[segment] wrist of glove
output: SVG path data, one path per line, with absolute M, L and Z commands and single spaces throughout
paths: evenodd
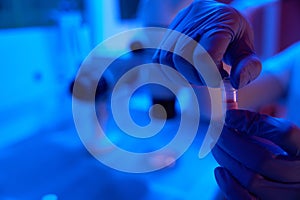
M 229 199 L 300 199 L 300 158 L 299 154 L 300 144 L 300 129 L 287 121 L 248 111 L 242 110 L 231 110 L 227 112 L 225 125 L 221 136 L 213 150 L 214 157 L 221 166 L 215 169 L 215 175 L 217 182 L 224 194 Z

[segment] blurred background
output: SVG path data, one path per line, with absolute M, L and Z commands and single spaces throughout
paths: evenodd
M 202 136 L 197 140 L 194 149 L 186 153 L 174 166 L 159 172 L 141 175 L 121 173 L 107 168 L 93 158 L 84 148 L 76 133 L 72 116 L 72 105 L 70 91 L 70 84 L 73 80 L 83 60 L 96 45 L 113 35 L 134 28 L 148 26 L 166 27 L 179 10 L 193 1 L 171 0 L 167 1 L 127 0 L 51 0 L 0 0 L 0 56 L 1 60 L 0 89 L 0 200 L 25 199 L 159 199 L 222 199 L 214 180 L 213 169 L 217 165 L 211 156 L 201 160 L 196 156 Z M 296 0 L 271 0 L 267 1 L 237 0 L 231 4 L 247 16 L 252 24 L 255 35 L 255 44 L 259 57 L 264 60 L 281 51 L 300 39 L 300 27 L 295 25 L 295 20 L 300 19 L 300 2 Z M 122 45 L 104 51 L 112 54 L 122 48 L 132 48 L 132 38 L 128 38 Z

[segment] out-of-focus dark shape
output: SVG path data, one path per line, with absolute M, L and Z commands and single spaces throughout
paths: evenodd
M 118 0 L 119 5 L 120 17 L 122 20 L 135 19 L 137 16 L 139 6 L 140 2 L 140 0 Z
M 89 87 L 89 83 L 88 83 L 84 81 L 78 80 L 77 84 L 77 90 L 73 90 L 74 88 L 75 80 L 71 81 L 69 89 L 70 90 L 69 92 L 75 97 L 81 100 L 88 101 L 101 99 L 105 98 L 109 89 L 109 87 L 107 81 L 104 77 L 101 77 L 98 83 L 97 82 L 97 87 L 96 91 L 94 95 L 95 99 L 90 99 L 88 98 L 92 95 L 90 93 L 91 91 Z M 87 79 L 86 81 L 88 81 Z
M 1 0 L 0 5 L 0 28 L 16 28 L 25 27 L 48 26 L 55 26 L 56 22 L 53 16 L 54 12 L 65 10 L 63 11 L 77 10 L 84 13 L 84 7 L 83 0 L 50 0 L 52 1 L 44 0 L 25 0 L 27 1 L 19 0 Z

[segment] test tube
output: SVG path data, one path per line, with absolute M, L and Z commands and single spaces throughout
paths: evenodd
M 223 85 L 224 83 L 222 90 L 222 94 L 223 102 L 225 105 L 227 110 L 234 109 L 238 109 L 237 96 L 237 89 L 233 88 L 233 87 L 230 82 L 230 78 L 228 77 L 227 77 L 223 79 Z

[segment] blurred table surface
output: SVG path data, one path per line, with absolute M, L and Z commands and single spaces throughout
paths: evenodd
M 167 200 L 222 199 L 218 188 L 214 178 L 213 171 L 217 164 L 211 154 L 202 159 L 198 158 L 198 154 L 205 131 L 205 125 L 200 127 L 198 134 L 190 148 L 176 161 L 175 165 L 158 171 L 143 174 L 133 174 L 121 172 L 111 169 L 98 161 L 87 151 L 79 137 L 73 123 L 72 119 L 65 126 L 54 130 L 42 131 L 28 138 L 10 146 L 1 149 L 0 156 L 0 200 L 27 200 L 43 199 L 44 195 L 55 194 L 58 200 L 74 200 L 79 199 L 98 200 L 139 200 L 162 199 Z M 169 126 L 168 132 L 172 132 L 172 127 L 178 123 L 178 118 L 168 120 Z M 143 119 L 144 111 L 138 110 L 134 112 L 138 119 Z M 155 140 L 141 145 L 150 149 L 155 146 L 151 146 Z M 132 142 L 122 138 L 122 143 L 130 146 Z M 111 131 L 115 128 L 112 124 Z

